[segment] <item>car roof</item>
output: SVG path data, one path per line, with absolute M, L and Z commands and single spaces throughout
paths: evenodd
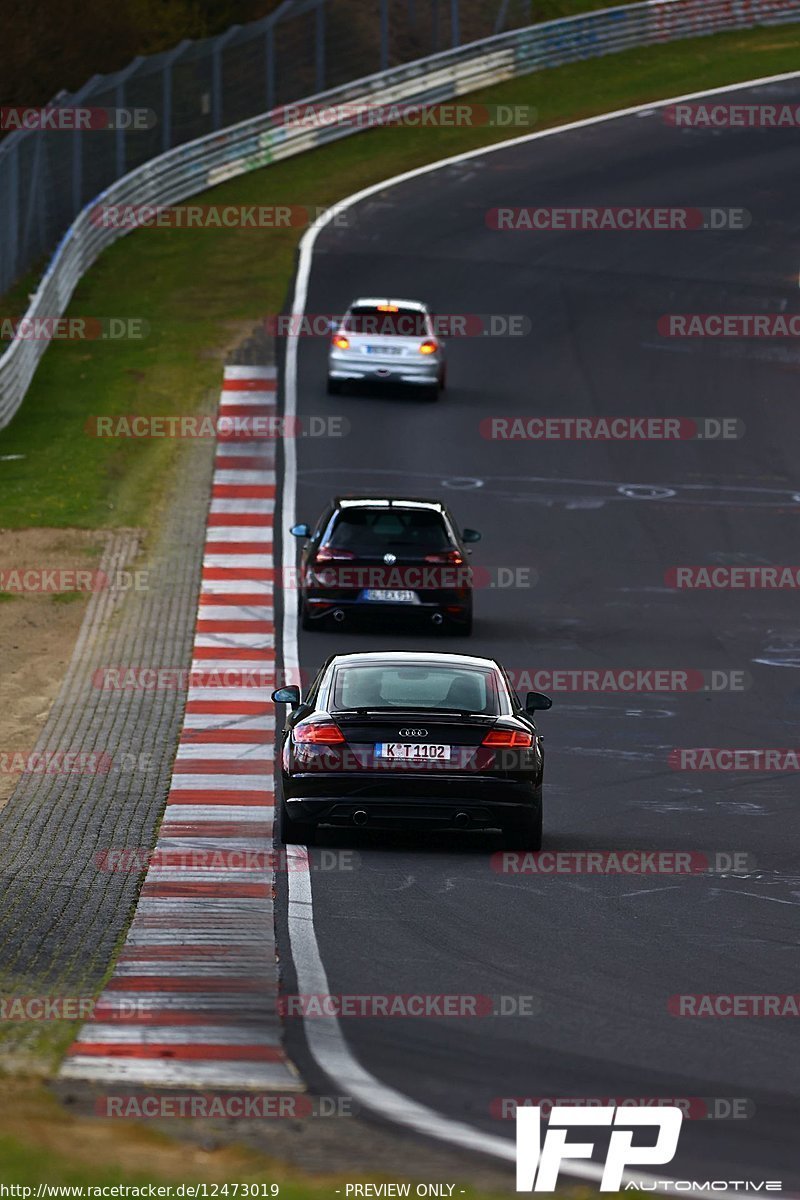
M 452 652 L 412 651 L 373 651 L 353 652 L 332 656 L 328 665 L 363 665 L 387 663 L 424 663 L 432 665 L 454 665 L 490 668 L 496 670 L 500 670 L 499 662 L 491 658 Z
M 427 305 L 422 302 L 413 300 L 382 297 L 364 297 L 352 300 L 349 309 L 357 307 L 376 307 L 382 305 L 393 305 L 416 310 L 422 312 L 427 312 Z
M 347 495 L 338 495 L 333 498 L 332 504 L 337 508 L 381 508 L 404 507 L 419 508 L 443 513 L 447 511 L 445 505 L 439 501 L 399 496 L 391 496 L 371 497 Z

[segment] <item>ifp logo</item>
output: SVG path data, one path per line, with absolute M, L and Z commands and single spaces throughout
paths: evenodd
M 610 1106 L 582 1108 L 563 1105 L 552 1107 L 543 1144 L 541 1138 L 541 1108 L 518 1106 L 516 1114 L 517 1191 L 555 1192 L 562 1162 L 592 1158 L 594 1142 L 567 1142 L 568 1131 L 575 1126 L 613 1126 L 600 1187 L 600 1191 L 620 1191 L 624 1171 L 630 1166 L 649 1166 L 671 1162 L 676 1152 L 683 1114 L 679 1107 L 670 1106 L 648 1109 Z M 655 1144 L 633 1146 L 634 1131 L 645 1126 L 656 1127 L 658 1132 Z

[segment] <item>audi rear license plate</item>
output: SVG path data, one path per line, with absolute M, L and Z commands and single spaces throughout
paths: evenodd
M 451 745 L 423 743 L 411 744 L 390 742 L 376 744 L 375 751 L 376 757 L 407 762 L 412 761 L 445 761 L 451 758 Z
M 364 600 L 369 601 L 414 604 L 418 602 L 418 598 L 416 592 L 412 590 L 402 589 L 365 589 L 363 596 Z

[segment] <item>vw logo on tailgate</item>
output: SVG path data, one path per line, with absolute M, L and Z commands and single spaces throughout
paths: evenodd
M 410 728 L 408 729 L 400 729 L 398 735 L 408 737 L 425 737 L 428 733 L 428 729 L 418 729 Z

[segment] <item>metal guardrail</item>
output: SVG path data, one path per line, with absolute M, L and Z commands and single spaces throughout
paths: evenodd
M 641 3 L 553 21 L 507 32 L 447 51 L 306 98 L 301 104 L 320 107 L 348 104 L 439 103 L 487 86 L 538 70 L 628 49 L 727 30 L 800 21 L 800 0 L 647 0 Z M 114 182 L 82 210 L 58 245 L 25 315 L 28 321 L 63 316 L 77 283 L 107 246 L 130 231 L 96 221 L 96 210 L 102 206 L 167 206 L 223 181 L 358 131 L 358 124 L 344 120 L 313 127 L 288 121 L 282 108 L 187 143 L 154 158 Z M 7 425 L 22 402 L 48 340 L 17 337 L 0 358 L 0 429 Z

